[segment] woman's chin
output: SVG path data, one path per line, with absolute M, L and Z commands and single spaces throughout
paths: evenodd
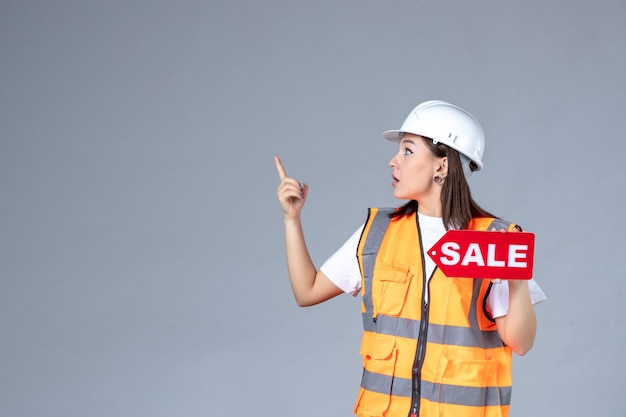
M 393 193 L 394 198 L 401 200 L 404 200 L 411 199 L 401 192 L 396 188 L 394 188 Z

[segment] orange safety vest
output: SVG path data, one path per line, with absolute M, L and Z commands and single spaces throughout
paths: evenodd
M 486 299 L 492 285 L 490 280 L 463 278 L 448 278 L 436 267 L 429 282 L 424 271 L 424 252 L 430 248 L 422 248 L 419 225 L 415 214 L 392 220 L 388 216 L 393 210 L 372 208 L 369 213 L 358 247 L 358 257 L 362 278 L 362 311 L 364 330 L 360 351 L 364 368 L 361 387 L 354 411 L 358 416 L 485 417 L 507 417 L 510 405 L 512 352 L 502 341 L 486 306 Z M 469 230 L 511 230 L 515 225 L 495 218 L 478 218 L 470 220 Z

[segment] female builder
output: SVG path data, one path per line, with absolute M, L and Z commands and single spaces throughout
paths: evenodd
M 279 158 L 274 158 L 281 182 L 276 193 L 284 214 L 288 273 L 297 304 L 301 306 L 309 306 L 325 301 L 342 293 L 361 294 L 364 331 L 361 347 L 364 368 L 360 391 L 354 411 L 359 416 L 405 416 L 494 417 L 507 416 L 510 404 L 512 351 L 522 356 L 532 347 L 537 329 L 533 304 L 546 298 L 534 281 L 492 282 L 488 280 L 446 277 L 425 254 L 449 229 L 500 230 L 517 231 L 519 227 L 492 216 L 473 201 L 466 179 L 473 172 L 481 169 L 485 135 L 478 121 L 465 110 L 444 101 L 429 101 L 419 105 L 409 114 L 400 130 L 386 131 L 383 138 L 399 143 L 399 149 L 389 163 L 392 172 L 394 197 L 409 202 L 394 210 L 370 209 L 367 221 L 318 271 L 309 256 L 300 219 L 300 213 L 308 194 L 308 186 L 287 175 Z

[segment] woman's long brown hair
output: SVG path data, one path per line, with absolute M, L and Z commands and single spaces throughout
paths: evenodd
M 455 150 L 440 142 L 435 144 L 431 139 L 422 137 L 422 139 L 426 145 L 435 156 L 440 158 L 447 157 L 448 161 L 448 173 L 444 181 L 441 194 L 442 212 L 442 219 L 446 230 L 453 229 L 466 229 L 471 218 L 486 217 L 496 217 L 491 214 L 480 207 L 472 198 L 470 189 L 465 176 L 458 151 Z M 393 219 L 398 218 L 416 213 L 418 208 L 418 204 L 416 200 L 412 200 L 397 209 L 397 210 L 389 216 Z M 471 161 L 470 167 L 473 171 L 478 167 Z

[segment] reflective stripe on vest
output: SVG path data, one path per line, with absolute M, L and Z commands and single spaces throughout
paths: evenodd
M 388 217 L 393 210 L 371 209 L 359 243 L 358 255 L 362 278 L 362 315 L 364 330 L 362 349 L 364 368 L 361 393 L 355 409 L 358 415 L 360 404 L 375 404 L 374 410 L 364 409 L 363 414 L 379 415 L 388 405 L 376 403 L 381 394 L 391 403 L 394 397 L 411 397 L 414 387 L 411 372 L 420 325 L 419 306 L 422 301 L 417 291 L 422 286 L 421 253 L 417 233 L 408 229 L 417 225 L 415 215 L 392 220 Z M 430 302 L 437 304 L 435 319 L 431 313 L 426 340 L 426 358 L 424 363 L 428 376 L 421 375 L 419 398 L 436 403 L 472 407 L 471 413 L 476 412 L 476 407 L 499 406 L 502 410 L 500 415 L 507 416 L 511 395 L 510 377 L 511 351 L 502 342 L 493 323 L 483 314 L 482 303 L 486 297 L 488 284 L 481 279 L 447 278 L 438 269 L 430 282 L 436 282 Z M 455 364 L 455 357 L 466 358 L 471 362 L 492 361 L 489 375 L 464 383 L 467 378 L 460 370 L 448 371 L 447 364 Z M 411 293 L 414 301 L 399 300 L 398 312 L 383 310 L 377 304 L 386 293 L 382 286 L 392 284 L 406 289 L 405 300 Z M 471 220 L 468 229 L 477 230 L 511 230 L 514 225 L 499 219 L 486 218 Z M 446 303 L 457 303 L 457 297 L 469 297 L 471 291 L 471 300 L 464 302 L 464 314 L 455 313 L 446 313 Z M 385 276 L 383 283 L 377 273 L 388 272 L 385 268 L 391 268 L 391 273 L 398 277 Z M 393 220 L 393 239 L 383 240 Z M 448 293 L 452 280 L 458 280 L 459 289 Z M 389 298 L 387 309 L 395 309 L 394 298 Z M 368 392 L 376 393 L 377 397 L 367 400 Z M 393 297 L 402 297 L 396 288 Z M 384 245 L 383 260 L 379 259 Z M 394 362 L 385 366 L 385 360 Z M 375 295 L 372 287 L 378 288 Z M 441 372 L 452 373 L 441 376 Z M 439 359 L 444 353 L 447 358 Z
M 428 341 L 434 343 L 452 345 L 488 348 L 497 348 L 502 346 L 502 342 L 496 331 L 481 332 L 488 334 L 481 337 L 477 337 L 477 330 L 458 326 L 442 325 L 430 323 L 428 332 Z M 375 321 L 365 313 L 363 313 L 363 322 L 365 331 L 374 332 L 395 336 L 409 338 L 415 338 L 419 330 L 420 321 L 406 318 L 379 315 Z M 478 343 L 481 338 L 483 343 Z
M 433 402 L 443 402 L 456 405 L 475 406 L 493 406 L 506 405 L 510 404 L 511 396 L 511 387 L 473 387 L 439 384 L 426 381 L 422 381 L 422 387 L 421 397 Z M 369 390 L 383 394 L 389 394 L 387 387 L 391 386 L 391 395 L 407 397 L 411 397 L 412 383 L 411 379 L 395 377 L 374 373 L 364 370 L 362 384 Z M 476 401 L 477 398 L 484 399 L 484 401 Z
M 362 252 L 362 261 L 361 270 L 363 278 L 362 290 L 366 288 L 371 288 L 372 283 L 375 259 L 384 236 L 385 232 L 390 221 L 389 214 L 393 211 L 389 210 L 380 210 L 374 217 L 372 223 L 366 222 L 366 226 L 370 226 Z M 374 323 L 372 295 L 371 291 L 362 291 L 363 301 L 365 307 L 365 311 L 363 315 L 364 327 L 368 327 L 365 322 L 368 321 Z M 370 209 L 370 215 L 372 214 Z

